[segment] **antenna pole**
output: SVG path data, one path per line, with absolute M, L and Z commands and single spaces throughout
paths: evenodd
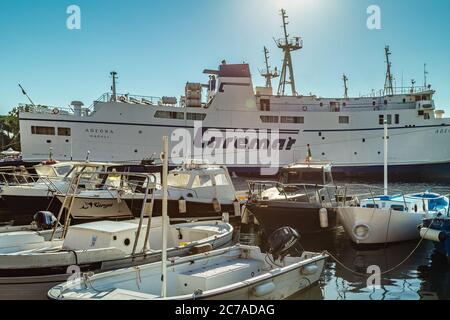
M 263 76 L 266 80 L 266 87 L 268 88 L 272 88 L 272 80 L 273 78 L 277 78 L 279 76 L 278 73 L 276 66 L 275 69 L 272 73 L 271 68 L 269 64 L 269 52 L 267 48 L 265 47 L 264 46 L 265 64 L 266 68 L 264 72 L 261 72 L 261 76 Z
M 35 105 L 31 98 L 29 96 L 24 89 L 21 84 L 18 84 L 20 88 L 22 91 L 23 95 L 25 95 L 31 104 L 31 105 L 35 107 Z
M 344 98 L 347 99 L 348 99 L 348 78 L 345 73 L 344 75 L 343 73 L 344 89 Z
M 424 88 L 428 87 L 427 86 L 427 77 L 428 73 L 427 68 L 426 70 L 427 65 L 428 64 L 424 63 Z
M 384 120 L 384 195 L 388 195 L 388 138 L 389 140 L 388 133 L 388 127 L 387 120 Z
M 117 79 L 117 72 L 113 71 L 110 74 L 112 78 L 112 88 L 111 86 L 112 92 L 112 101 L 117 101 L 116 81 Z
M 386 77 L 384 89 L 386 95 L 393 95 L 394 92 L 393 87 L 393 77 L 391 71 L 392 64 L 391 63 L 389 57 L 391 55 L 390 48 L 391 47 L 387 46 L 385 48 L 386 65 L 387 65 Z
M 278 91 L 278 95 L 285 95 L 286 86 L 291 85 L 291 92 L 293 96 L 299 95 L 296 90 L 294 74 L 292 61 L 291 52 L 299 50 L 303 47 L 300 37 L 294 37 L 293 39 L 289 39 L 289 35 L 287 31 L 287 26 L 288 24 L 286 10 L 282 9 L 281 12 L 283 23 L 284 38 L 275 41 L 278 47 L 284 51 L 284 57 L 283 64 L 279 86 Z
M 161 279 L 162 283 L 161 290 L 161 297 L 166 299 L 167 295 L 167 244 L 168 222 L 168 159 L 168 149 L 169 141 L 167 136 L 163 136 L 163 152 L 161 156 L 163 163 L 163 172 L 162 177 L 163 181 L 162 193 L 163 191 L 162 200 L 162 262 Z

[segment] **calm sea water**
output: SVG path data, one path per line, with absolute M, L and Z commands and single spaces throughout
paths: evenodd
M 367 278 L 356 275 L 337 264 L 330 258 L 327 263 L 326 267 L 319 284 L 297 295 L 292 299 L 337 300 L 395 300 L 450 299 L 450 264 L 435 252 L 433 242 L 423 241 L 412 256 L 407 261 L 394 271 L 382 277 L 380 289 L 368 289 L 367 284 Z M 365 250 L 354 248 L 342 227 L 341 227 L 333 232 L 310 236 L 302 237 L 301 244 L 306 250 L 317 251 L 327 250 L 334 255 L 347 267 L 359 273 L 366 273 L 368 266 L 375 265 L 379 266 L 382 272 L 396 266 L 406 258 L 417 246 L 419 240 L 396 244 L 375 249 Z M 407 193 L 428 190 L 443 194 L 450 194 L 450 185 L 410 184 L 390 184 L 390 189 Z M 236 178 L 235 183 L 238 190 L 247 190 L 246 180 L 242 178 Z M 367 192 L 366 188 L 355 186 L 352 190 Z M 374 185 L 373 192 L 381 190 L 382 184 Z

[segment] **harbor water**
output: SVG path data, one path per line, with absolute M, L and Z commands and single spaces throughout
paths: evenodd
M 319 283 L 313 287 L 293 297 L 293 299 L 330 300 L 430 300 L 450 300 L 450 264 L 438 254 L 435 253 L 433 243 L 429 241 L 422 241 L 418 247 L 420 239 L 412 241 L 369 248 L 354 247 L 342 227 L 333 231 L 319 234 L 302 236 L 301 243 L 305 250 L 320 252 L 326 250 L 335 256 L 341 264 L 336 263 L 332 258 L 328 259 L 327 265 Z M 392 191 L 408 193 L 429 190 L 443 194 L 450 194 L 450 185 L 442 185 L 394 183 L 389 185 Z M 368 287 L 367 282 L 368 278 L 371 274 L 367 273 L 369 266 L 378 266 L 382 273 L 393 268 L 396 269 L 381 277 L 381 285 L 377 287 Z M 246 179 L 238 178 L 233 181 L 237 189 L 242 191 L 247 189 Z M 373 184 L 373 191 L 382 189 L 382 184 Z M 351 190 L 360 190 L 361 193 L 366 192 L 362 187 L 356 187 Z M 361 182 L 344 182 L 342 183 L 355 185 Z M 403 262 L 413 250 L 415 250 L 409 259 Z M 360 273 L 367 274 L 364 278 Z

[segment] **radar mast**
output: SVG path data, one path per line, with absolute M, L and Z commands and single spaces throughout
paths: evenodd
M 291 52 L 299 50 L 303 47 L 302 42 L 300 37 L 296 37 L 289 39 L 289 35 L 287 31 L 287 26 L 289 23 L 287 20 L 288 17 L 285 10 L 281 8 L 281 14 L 283 22 L 284 38 L 275 41 L 278 48 L 282 49 L 284 53 L 283 65 L 281 73 L 280 81 L 278 91 L 278 95 L 285 95 L 286 90 L 286 86 L 291 86 L 291 94 L 294 96 L 298 95 L 296 89 L 291 54 Z
M 272 86 L 272 79 L 279 77 L 278 71 L 276 67 L 275 67 L 274 71 L 271 71 L 271 68 L 269 64 L 269 52 L 267 48 L 265 47 L 264 46 L 265 63 L 266 69 L 263 71 L 261 72 L 260 70 L 261 76 L 263 76 L 266 80 L 266 86 L 267 88 L 271 88 Z

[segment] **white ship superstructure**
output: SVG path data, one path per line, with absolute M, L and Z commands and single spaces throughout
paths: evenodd
M 204 146 L 212 146 L 221 151 L 215 153 L 214 163 L 228 166 L 231 171 L 250 171 L 268 164 L 257 159 L 249 162 L 251 155 L 266 147 L 260 138 L 243 142 L 232 138 L 233 133 L 240 134 L 247 132 L 254 134 L 278 132 L 279 138 L 270 145 L 279 151 L 275 165 L 279 167 L 305 159 L 310 151 L 315 161 L 332 161 L 336 171 L 353 172 L 382 172 L 383 162 L 383 124 L 386 119 L 389 127 L 389 164 L 392 169 L 389 175 L 395 178 L 397 174 L 418 174 L 422 171 L 427 178 L 450 170 L 450 120 L 443 117 L 444 112 L 435 108 L 431 86 L 400 88 L 393 88 L 389 60 L 385 89 L 368 96 L 349 98 L 347 87 L 343 98 L 325 98 L 314 95 L 302 95 L 295 93 L 290 52 L 303 47 L 300 38 L 289 40 L 286 33 L 285 38 L 277 42 L 286 54 L 278 92 L 274 95 L 270 82 L 278 74 L 266 70 L 266 87 L 253 87 L 249 64 L 228 64 L 224 61 L 217 70 L 204 70 L 210 79 L 207 84 L 187 83 L 185 94 L 179 99 L 172 97 L 155 98 L 116 93 L 114 82 L 113 92 L 104 95 L 89 108 L 84 108 L 80 102 L 74 102 L 71 110 L 27 105 L 20 106 L 20 119 L 21 141 L 24 160 L 38 160 L 47 159 L 51 147 L 54 158 L 60 160 L 84 160 L 89 151 L 91 161 L 139 161 L 157 154 L 161 148 L 160 137 L 166 135 L 172 136 L 172 162 L 180 161 L 189 155 L 178 151 L 182 137 L 186 147 L 192 148 L 199 132 L 194 132 L 195 122 L 201 122 Z M 220 153 L 237 157 L 232 160 L 218 157 Z M 286 95 L 285 90 L 291 84 L 292 95 Z M 386 56 L 390 54 L 387 47 Z

